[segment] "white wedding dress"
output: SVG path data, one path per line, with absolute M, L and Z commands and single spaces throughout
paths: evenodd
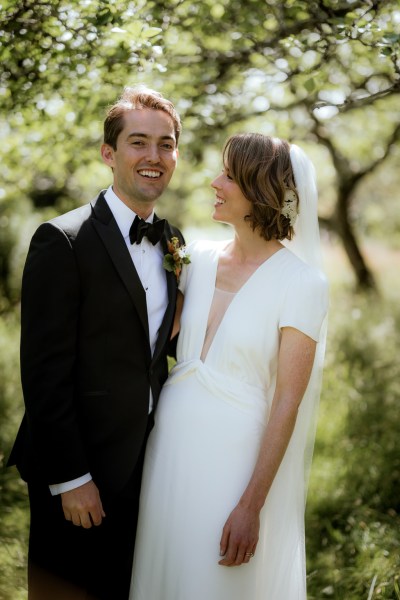
M 295 431 L 261 514 L 260 538 L 255 555 L 248 564 L 230 568 L 218 565 L 220 540 L 223 526 L 245 489 L 253 470 L 274 394 L 281 327 L 294 326 L 317 341 L 327 308 L 327 284 L 322 274 L 304 263 L 286 248 L 279 250 L 258 268 L 232 299 L 213 338 L 204 360 L 200 360 L 214 292 L 219 253 L 227 242 L 199 242 L 190 247 L 191 263 L 186 270 L 185 297 L 177 361 L 163 389 L 156 414 L 156 423 L 147 446 L 130 600 L 302 600 L 306 599 L 304 528 L 304 455 L 312 412 L 305 395 L 300 409 Z

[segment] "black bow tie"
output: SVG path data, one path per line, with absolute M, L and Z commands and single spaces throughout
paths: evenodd
M 150 242 L 154 245 L 159 242 L 163 234 L 166 221 L 165 219 L 161 219 L 156 221 L 152 223 L 147 222 L 136 215 L 129 232 L 129 236 L 131 244 L 135 243 L 140 244 L 144 236 L 147 236 Z

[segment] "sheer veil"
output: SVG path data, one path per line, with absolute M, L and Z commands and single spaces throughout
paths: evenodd
M 294 227 L 294 238 L 290 241 L 286 240 L 283 242 L 287 248 L 309 265 L 319 270 L 322 268 L 322 256 L 319 231 L 317 205 L 318 198 L 315 171 L 313 164 L 301 148 L 292 143 L 290 151 L 290 157 L 295 179 L 295 183 L 299 198 L 299 214 Z M 315 438 L 319 400 L 322 380 L 322 371 L 325 352 L 327 328 L 327 317 L 322 326 L 310 381 L 300 407 L 293 440 L 299 452 L 304 452 L 304 475 L 305 495 L 306 497 Z

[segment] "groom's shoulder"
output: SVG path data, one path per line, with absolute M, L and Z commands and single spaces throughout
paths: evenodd
M 86 221 L 91 217 L 92 211 L 92 207 L 90 202 L 84 205 L 53 218 L 47 222 L 65 231 L 71 230 L 71 232 L 79 228 Z
M 47 224 L 51 225 L 61 230 L 70 237 L 75 237 L 82 229 L 86 223 L 89 223 L 93 215 L 93 208 L 99 197 L 96 197 L 94 200 L 72 210 L 57 216 L 47 221 Z

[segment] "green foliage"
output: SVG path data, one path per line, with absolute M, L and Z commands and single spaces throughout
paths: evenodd
M 114 99 L 117 89 L 131 81 L 142 81 L 161 89 L 175 100 L 183 115 L 191 118 L 188 134 L 198 133 L 191 146 L 193 151 L 201 152 L 204 140 L 213 141 L 216 130 L 225 129 L 233 120 L 243 122 L 250 116 L 263 114 L 269 109 L 286 110 L 301 104 L 316 108 L 324 118 L 322 109 L 331 107 L 325 115 L 349 110 L 354 105 L 370 103 L 375 98 L 398 92 L 399 23 L 394 16 L 398 3 L 394 0 L 384 2 L 324 0 L 301 1 L 251 0 L 244 5 L 238 0 L 216 2 L 210 1 L 193 3 L 189 0 L 166 2 L 137 0 L 127 3 L 121 0 L 71 0 L 55 1 L 14 0 L 3 3 L 0 51 L 1 64 L 0 85 L 4 111 L 27 108 L 41 118 L 50 109 L 54 119 L 63 103 L 82 106 L 85 111 L 94 114 L 102 99 L 103 105 Z M 304 124 L 301 115 L 291 111 L 291 117 L 301 130 Z
M 204 200 L 209 182 L 208 150 L 219 152 L 228 133 L 250 129 L 295 140 L 315 148 L 318 171 L 324 171 L 326 161 L 331 162 L 339 184 L 345 185 L 350 202 L 356 193 L 349 181 L 373 170 L 392 150 L 398 139 L 396 100 L 399 92 L 399 22 L 396 16 L 398 1 L 338 0 L 293 0 L 207 1 L 194 3 L 189 0 L 164 1 L 146 0 L 3 0 L 0 28 L 0 115 L 2 180 L 0 190 L 0 287 L 7 304 L 18 301 L 18 289 L 10 278 L 15 269 L 20 272 L 20 257 L 26 249 L 25 236 L 38 221 L 87 201 L 110 182 L 110 172 L 101 164 L 98 152 L 104 111 L 127 84 L 144 83 L 161 91 L 175 102 L 183 118 L 182 150 L 184 174 L 172 184 L 173 194 L 166 197 L 168 215 L 182 225 L 202 221 L 210 211 Z M 364 218 L 364 204 L 358 203 L 351 213 L 355 225 L 376 235 L 385 220 L 382 211 L 371 209 Z M 333 223 L 337 198 L 334 187 L 321 182 L 331 210 L 324 215 Z M 393 210 L 392 230 L 399 231 L 398 214 Z M 321 143 L 327 147 L 328 154 L 321 152 Z
M 52 97 L 86 98 L 89 102 L 94 88 L 98 87 L 105 78 L 112 84 L 115 70 L 119 70 L 121 64 L 137 68 L 143 68 L 143 64 L 152 59 L 153 53 L 151 39 L 159 32 L 159 28 L 152 27 L 142 15 L 141 10 L 146 2 L 136 2 L 134 6 L 120 0 L 107 1 L 103 0 L 82 2 L 78 0 L 63 1 L 7 0 L 2 3 L 1 50 L 2 73 L 0 79 L 5 104 L 10 107 L 25 106 L 33 100 L 38 110 Z M 120 24 L 125 24 L 127 30 L 121 31 Z
M 23 600 L 26 596 L 26 553 L 28 533 L 28 511 L 27 496 L 25 486 L 18 478 L 15 469 L 5 469 L 5 463 L 22 416 L 23 407 L 19 377 L 19 328 L 18 315 L 10 312 L 5 319 L 0 317 L 0 476 L 0 560 L 1 567 L 0 574 L 0 599 L 5 600 Z
M 5 481 L 2 476 L 2 487 L 6 487 L 10 501 L 7 505 L 1 498 L 2 516 L 0 522 L 0 562 L 1 566 L 0 575 L 0 599 L 5 600 L 26 600 L 27 596 L 26 590 L 27 586 L 26 563 L 26 552 L 28 541 L 28 524 L 29 520 L 28 503 L 25 491 L 16 479 Z
M 0 468 L 4 467 L 4 457 L 9 454 L 11 441 L 16 432 L 17 427 L 21 419 L 23 405 L 21 388 L 19 376 L 19 315 L 17 311 L 8 313 L 6 317 L 0 317 L 0 420 L 2 424 L 0 430 Z
M 307 534 L 309 567 L 309 600 L 325 598 L 356 600 L 360 598 L 400 599 L 399 589 L 400 549 L 398 534 L 400 523 L 400 458 L 398 447 L 400 384 L 400 366 L 397 359 L 400 347 L 397 331 L 400 323 L 400 312 L 396 302 L 335 295 L 333 300 L 335 307 L 330 324 L 330 337 L 321 405 L 320 422 L 316 446 L 309 501 Z

